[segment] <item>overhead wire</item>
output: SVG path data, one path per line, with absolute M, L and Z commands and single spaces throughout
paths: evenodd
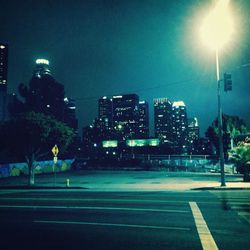
M 166 84 L 159 84 L 155 86 L 151 87 L 136 89 L 129 91 L 131 93 L 138 93 L 146 91 L 149 91 L 161 88 L 164 88 L 176 85 L 187 84 L 188 84 L 195 81 L 199 80 L 203 77 L 199 76 L 201 77 L 192 78 L 192 79 L 176 81 Z M 86 101 L 95 99 L 99 99 L 100 97 L 100 95 L 96 96 L 83 97 L 75 98 L 76 101 Z M 101 95 L 104 96 L 111 96 L 125 94 L 125 92 L 121 92 L 114 94 L 115 93 L 109 94 Z

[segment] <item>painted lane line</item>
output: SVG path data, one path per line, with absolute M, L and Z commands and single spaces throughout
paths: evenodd
M 212 236 L 210 231 L 196 202 L 189 202 L 193 215 L 198 234 L 202 245 L 203 250 L 218 250 L 218 248 Z
M 128 224 L 110 223 L 105 223 L 91 222 L 87 222 L 69 221 L 57 221 L 35 220 L 32 222 L 36 223 L 53 224 L 61 224 L 80 225 L 84 225 L 101 226 L 120 227 L 139 228 L 152 229 L 171 230 L 177 230 L 188 231 L 192 230 L 190 228 L 174 227 L 155 226 L 147 225 Z
M 91 198 L 64 198 L 48 197 L 44 198 L 38 197 L 33 198 L 13 197 L 4 197 L 0 199 L 3 200 L 18 200 L 23 201 L 21 200 L 40 201 L 91 201 L 95 202 L 98 201 L 103 202 L 101 201 L 108 202 L 138 202 L 138 203 L 142 202 L 146 202 L 150 203 L 154 202 L 159 203 L 167 203 L 169 202 L 174 203 L 179 202 L 183 203 L 187 203 L 187 201 L 171 200 L 173 201 L 160 200 L 156 200 L 148 199 L 150 200 L 136 199 L 113 199 L 97 198 L 99 199 Z
M 235 210 L 240 209 L 249 209 L 250 211 L 250 204 L 242 203 L 240 204 L 230 206 L 232 209 L 237 209 Z M 231 203 L 229 203 L 229 205 L 233 204 Z
M 238 212 L 238 215 L 248 223 L 250 224 L 250 213 L 240 212 Z
M 245 219 L 250 225 L 250 212 L 238 212 L 238 215 Z
M 186 210 L 176 210 L 158 209 L 154 209 L 136 208 L 116 207 L 110 207 L 90 206 L 45 206 L 47 205 L 42 206 L 36 205 L 37 206 L 23 205 L 0 205 L 0 208 L 19 208 L 38 209 L 69 209 L 88 210 L 114 210 L 133 211 L 151 212 L 155 212 L 174 213 L 186 213 L 190 212 Z
M 241 216 L 250 216 L 250 210 L 249 212 L 245 211 L 241 212 L 239 212 L 237 213 Z
M 26 190 L 12 190 L 2 191 L 1 189 L 0 194 L 1 195 L 9 194 L 20 193 L 24 193 L 29 191 Z M 1 197 L 0 197 L 1 200 L 3 198 Z
M 7 200 L 20 201 L 73 201 L 82 202 L 80 201 L 89 202 L 118 202 L 116 203 L 122 202 L 141 203 L 160 203 L 164 204 L 171 203 L 177 204 L 176 203 L 186 204 L 189 202 L 186 200 L 183 201 L 179 200 L 155 200 L 149 199 L 151 200 L 135 199 L 104 199 L 84 198 L 49 198 L 51 197 L 45 198 L 22 198 L 16 197 L 18 198 L 10 197 L 1 197 L 0 200 L 5 201 L 3 200 L 9 201 Z M 199 203 L 206 204 L 221 204 L 221 201 L 199 201 Z M 236 202 L 236 204 L 238 203 L 240 202 Z

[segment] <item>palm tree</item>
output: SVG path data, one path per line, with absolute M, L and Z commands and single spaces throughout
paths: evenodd
M 237 168 L 237 171 L 244 174 L 243 180 L 246 181 L 250 181 L 250 143 L 248 142 L 242 142 L 240 143 L 230 151 L 230 158 L 235 164 Z
M 224 150 L 225 154 L 228 150 L 229 146 L 230 143 L 230 149 L 234 149 L 234 140 L 237 135 L 247 134 L 247 128 L 245 122 L 237 116 L 232 116 L 224 114 L 223 115 L 223 138 Z M 216 148 L 217 152 L 219 152 L 218 147 L 219 149 L 218 138 L 218 131 L 219 133 L 218 126 L 218 121 L 219 120 L 215 119 L 212 124 L 206 131 L 206 135 L 212 143 Z
M 234 139 L 237 135 L 246 134 L 247 132 L 246 124 L 245 124 L 243 120 L 241 120 L 238 116 L 234 116 L 224 115 L 223 117 L 223 121 L 225 124 L 226 128 L 226 132 L 229 134 L 230 138 L 230 148 L 233 149 L 234 147 Z

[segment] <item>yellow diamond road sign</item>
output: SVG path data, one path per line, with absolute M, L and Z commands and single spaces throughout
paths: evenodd
M 59 150 L 56 144 L 55 145 L 52 149 L 52 152 L 55 157 L 58 155 L 59 151 Z

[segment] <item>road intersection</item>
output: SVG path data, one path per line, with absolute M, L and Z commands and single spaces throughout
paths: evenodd
M 250 184 L 242 182 L 242 177 L 238 175 L 227 175 L 227 187 L 220 187 L 220 176 L 216 174 L 198 173 L 171 173 L 164 171 L 85 171 L 81 172 L 58 173 L 55 184 L 53 175 L 36 176 L 36 185 L 31 189 L 26 186 L 27 177 L 0 179 L 0 216 L 1 228 L 0 232 L 1 242 L 6 245 L 5 249 L 67 249 L 88 249 L 92 250 L 133 249 L 145 250 L 158 249 L 202 249 L 206 250 L 225 249 L 250 249 L 249 235 L 250 231 Z M 70 187 L 65 186 L 65 179 L 71 179 Z
M 19 249 L 249 249 L 250 245 L 249 239 L 250 227 L 249 221 L 250 209 L 250 190 L 195 191 L 127 192 L 91 192 L 83 190 L 66 189 L 54 190 L 40 190 L 12 190 L 12 193 L 6 193 L 1 189 L 0 194 L 0 205 L 1 235 L 2 241 L 8 242 L 8 249 L 16 249 L 16 243 L 20 241 Z

